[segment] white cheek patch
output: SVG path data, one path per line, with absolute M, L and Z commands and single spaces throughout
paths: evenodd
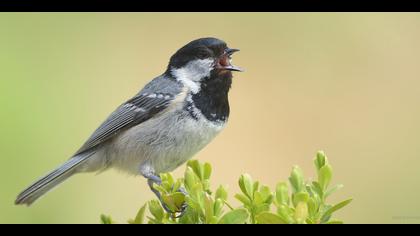
M 188 64 L 181 68 L 176 68 L 178 69 L 172 68 L 171 70 L 172 74 L 177 80 L 181 82 L 190 89 L 193 94 L 200 92 L 200 80 L 206 77 L 210 76 L 211 71 L 213 70 L 214 60 L 210 59 L 198 59 L 188 63 Z

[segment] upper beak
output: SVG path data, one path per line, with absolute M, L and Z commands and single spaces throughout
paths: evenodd
M 241 51 L 238 49 L 234 49 L 228 48 L 226 51 L 226 52 L 229 56 L 236 52 Z
M 236 71 L 241 72 L 245 71 L 241 68 L 231 64 L 230 62 L 231 56 L 234 53 L 240 51 L 239 49 L 228 48 L 227 50 L 226 48 L 226 54 L 229 60 L 229 61 L 228 65 L 223 66 L 223 69 L 229 70 L 231 71 Z

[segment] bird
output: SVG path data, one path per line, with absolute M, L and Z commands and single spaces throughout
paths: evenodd
M 101 172 L 110 168 L 114 168 L 133 175 L 139 175 L 144 177 L 152 191 L 160 198 L 159 192 L 154 189 L 153 184 L 162 184 L 159 174 L 173 171 L 186 162 L 215 138 L 226 125 L 230 112 L 228 96 L 232 84 L 233 72 L 240 72 L 244 69 L 231 64 L 232 54 L 240 50 L 233 48 L 229 48 L 223 40 L 212 37 L 195 39 L 179 49 L 170 57 L 168 65 L 164 73 L 156 77 L 146 84 L 135 96 L 118 106 L 100 126 L 96 129 L 79 150 L 59 167 L 38 180 L 20 193 L 15 200 L 16 205 L 31 205 L 42 196 L 61 183 L 76 174 L 90 172 Z

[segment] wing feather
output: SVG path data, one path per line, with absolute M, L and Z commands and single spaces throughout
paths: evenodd
M 139 124 L 149 119 L 169 106 L 174 99 L 173 95 L 161 93 L 155 93 L 149 94 L 145 93 L 143 94 L 139 94 L 117 108 L 95 131 L 82 147 L 77 151 L 75 155 L 85 152 L 110 139 L 123 130 L 124 130 Z

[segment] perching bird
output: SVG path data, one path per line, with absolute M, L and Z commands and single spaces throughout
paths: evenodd
M 193 41 L 178 50 L 170 59 L 169 64 L 165 72 L 151 81 L 136 95 L 118 107 L 96 130 L 84 144 L 68 161 L 27 188 L 16 199 L 15 204 L 23 204 L 30 205 L 47 192 L 74 174 L 84 172 L 97 172 L 111 167 L 119 169 L 135 175 L 141 175 L 148 179 L 149 186 L 153 189 L 153 183 L 160 184 L 159 173 L 170 172 L 184 163 L 205 146 L 224 128 L 229 116 L 229 110 L 228 93 L 231 87 L 232 79 L 232 71 L 243 71 L 230 63 L 232 54 L 240 50 L 228 48 L 224 41 L 214 38 L 202 38 Z

